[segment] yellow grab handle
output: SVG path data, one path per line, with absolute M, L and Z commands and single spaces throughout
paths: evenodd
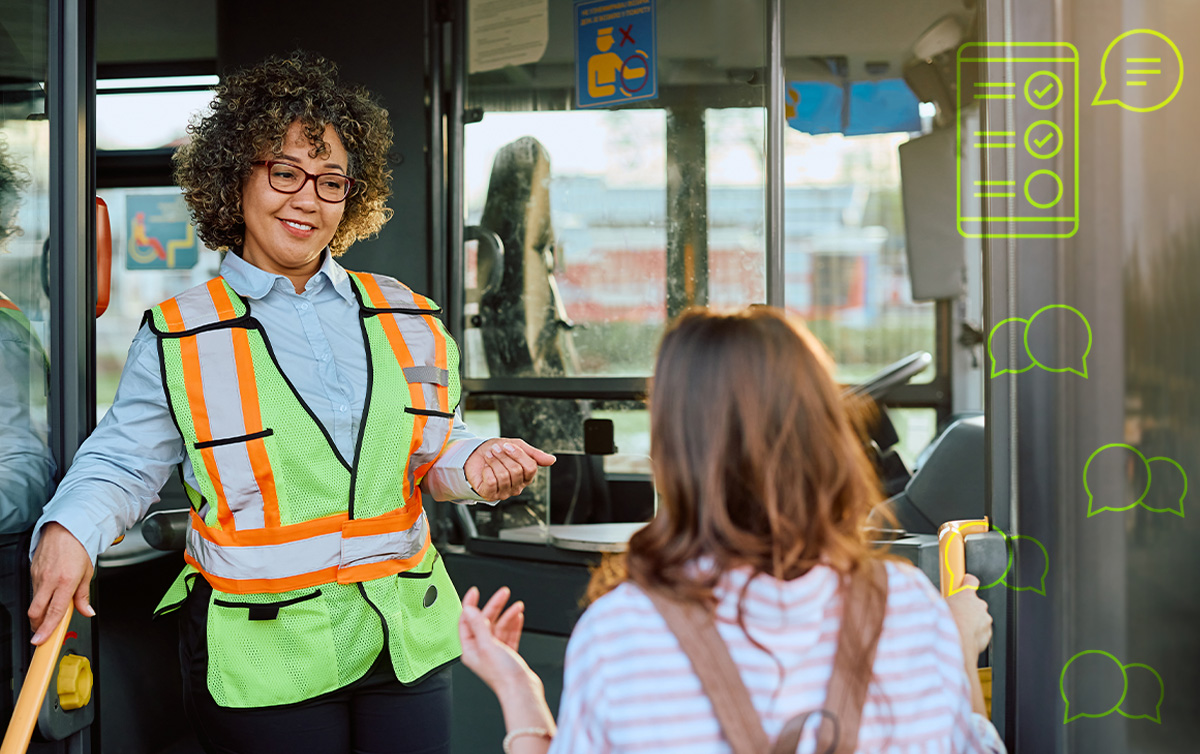
M 64 616 L 53 632 L 35 651 L 0 750 L 0 754 L 24 754 L 27 750 L 44 698 L 57 665 L 58 657 L 63 645 L 73 611 L 73 603 L 68 603 Z
M 990 529 L 989 520 L 985 517 L 981 519 L 949 521 L 940 525 L 938 534 L 940 589 L 942 596 L 947 597 L 959 589 L 966 574 L 965 561 L 965 543 L 964 538 L 967 534 L 984 533 Z

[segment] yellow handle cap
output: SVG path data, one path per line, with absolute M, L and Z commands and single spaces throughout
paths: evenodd
M 60 707 L 65 710 L 72 710 L 82 708 L 90 702 L 93 684 L 93 674 L 88 658 L 72 654 L 68 654 L 61 659 L 59 666 L 57 688 Z

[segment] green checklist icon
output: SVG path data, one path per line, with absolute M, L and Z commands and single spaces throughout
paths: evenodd
M 960 113 L 978 105 L 981 127 L 960 116 L 957 127 L 958 225 L 961 236 L 973 238 L 1067 238 L 1077 233 L 1079 218 L 1079 101 L 1078 52 L 1073 45 L 1062 43 L 1017 44 L 984 42 L 963 44 L 958 48 L 957 83 Z

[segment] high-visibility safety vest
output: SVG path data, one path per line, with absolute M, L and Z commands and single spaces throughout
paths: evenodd
M 209 691 L 222 707 L 255 707 L 294 703 L 338 688 L 363 676 L 386 643 L 399 681 L 413 683 L 460 654 L 456 624 L 461 605 L 431 539 L 418 485 L 446 447 L 460 394 L 457 348 L 438 318 L 440 309 L 392 278 L 350 271 L 368 358 L 367 397 L 353 459 L 345 459 L 277 364 L 267 334 L 245 301 L 220 276 L 152 308 L 145 317 L 158 342 L 166 396 L 193 467 L 197 488 L 184 484 L 192 505 L 185 557 L 187 566 L 158 609 L 160 614 L 180 605 L 197 574 L 213 586 L 207 621 Z

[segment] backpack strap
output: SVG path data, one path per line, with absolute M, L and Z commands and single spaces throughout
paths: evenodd
M 882 561 L 872 559 L 865 562 L 860 570 L 843 582 L 843 616 L 832 674 L 826 696 L 826 708 L 802 713 L 789 719 L 772 747 L 736 666 L 710 615 L 702 606 L 680 602 L 660 592 L 646 592 L 679 642 L 712 705 L 722 731 L 736 754 L 759 754 L 769 750 L 774 754 L 794 754 L 810 715 L 820 713 L 822 721 L 818 734 L 818 748 L 828 754 L 852 754 L 856 747 L 862 710 L 872 675 L 853 672 L 856 665 L 872 668 L 886 610 L 887 584 L 886 567 Z
M 769 740 L 735 664 L 710 615 L 701 605 L 677 601 L 657 591 L 646 592 L 674 634 L 700 680 L 703 691 L 712 703 L 718 722 L 735 754 L 761 754 L 769 749 Z

